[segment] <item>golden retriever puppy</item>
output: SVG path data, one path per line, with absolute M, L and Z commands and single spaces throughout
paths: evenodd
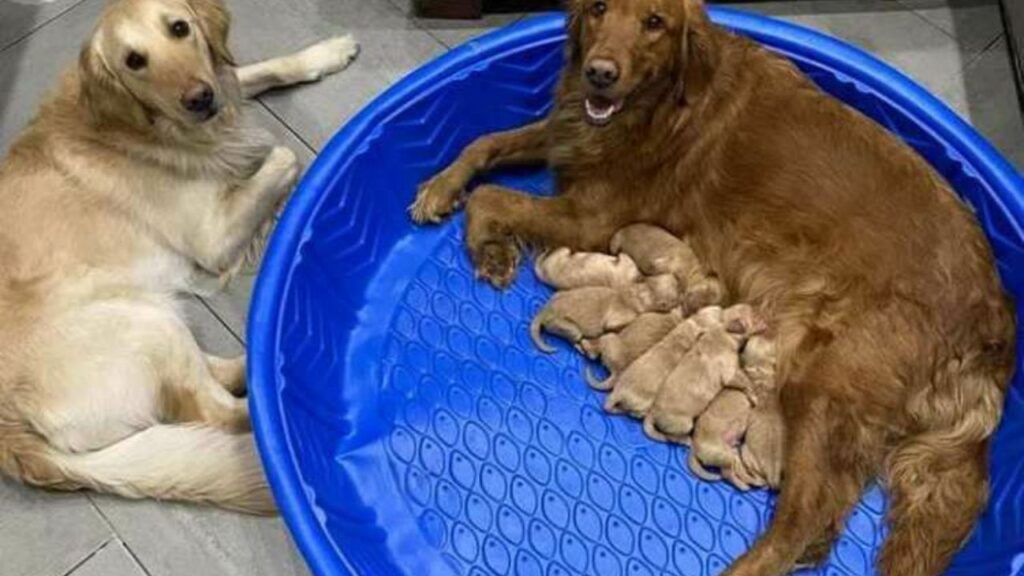
M 622 254 L 617 256 L 588 252 L 574 252 L 565 247 L 546 252 L 538 257 L 535 263 L 535 273 L 542 282 L 559 290 L 566 290 L 583 287 L 600 286 L 615 288 L 624 288 L 641 280 L 642 276 L 636 265 L 628 255 Z
M 559 336 L 576 345 L 585 338 L 595 338 L 607 332 L 622 329 L 638 317 L 642 313 L 651 311 L 666 312 L 679 305 L 680 295 L 676 278 L 671 275 L 662 275 L 649 278 L 643 282 L 620 289 L 598 286 L 583 287 L 556 293 L 542 310 L 532 320 L 530 330 L 532 339 L 538 348 L 547 353 L 554 352 L 554 348 L 544 341 L 541 332 L 545 330 Z
M 610 240 L 610 249 L 613 254 L 627 254 L 634 260 L 641 271 L 646 275 L 665 274 L 673 274 L 678 278 L 686 293 L 684 301 L 690 313 L 707 306 L 720 304 L 724 295 L 723 287 L 717 279 L 710 276 L 688 243 L 661 228 L 647 224 L 633 224 L 618 231 Z
M 636 418 L 643 418 L 654 402 L 664 381 L 703 334 L 707 331 L 721 325 L 722 319 L 722 308 L 715 306 L 705 308 L 681 323 L 657 343 L 633 362 L 620 374 L 606 380 L 604 385 L 612 391 L 606 399 L 605 408 L 609 413 L 618 414 L 624 413 Z
M 0 167 L 0 472 L 30 484 L 64 490 L 93 489 L 133 498 L 145 497 L 202 502 L 251 513 L 275 511 L 253 444 L 245 399 L 244 358 L 221 359 L 200 350 L 175 303 L 174 293 L 211 291 L 229 280 L 255 237 L 290 192 L 300 170 L 294 154 L 245 121 L 240 98 L 268 88 L 321 77 L 345 67 L 357 51 L 352 38 L 334 38 L 291 56 L 237 69 L 228 47 L 229 14 L 220 0 L 112 0 L 83 46 L 78 62 L 64 76 Z
M 757 481 L 748 471 L 740 455 L 740 446 L 748 429 L 753 405 L 747 390 L 752 385 L 741 381 L 747 378 L 741 370 L 736 372 L 733 383 L 718 393 L 704 412 L 698 417 L 691 441 L 688 462 L 690 468 L 698 477 L 712 482 L 724 478 L 740 490 L 747 491 Z M 708 471 L 705 466 L 718 468 L 721 473 L 715 474 Z
M 750 380 L 756 403 L 752 413 L 740 454 L 744 465 L 755 485 L 778 489 L 781 485 L 785 452 L 785 422 L 782 415 L 778 397 L 779 392 L 775 385 L 775 340 L 760 335 L 749 338 L 741 355 L 741 367 Z
M 721 324 L 712 327 L 703 334 L 668 375 L 661 386 L 653 404 L 644 419 L 644 429 L 649 437 L 661 441 L 686 442 L 693 429 L 694 422 L 724 387 L 745 386 L 748 380 L 736 378 L 739 367 L 738 352 L 748 336 L 762 328 L 750 306 L 740 304 L 723 311 Z M 751 391 L 744 389 L 749 395 Z
M 588 366 L 585 373 L 585 379 L 592 388 L 606 391 L 616 375 L 624 370 L 634 361 L 663 339 L 666 335 L 682 322 L 684 318 L 681 310 L 677 308 L 667 313 L 643 313 L 620 332 L 611 332 L 594 339 L 581 341 L 581 350 L 591 359 L 599 358 L 610 373 L 610 377 L 603 381 L 596 378 Z

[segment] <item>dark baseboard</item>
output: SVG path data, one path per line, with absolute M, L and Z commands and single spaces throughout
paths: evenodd
M 414 0 L 413 5 L 416 16 L 427 18 L 460 19 L 473 19 L 480 18 L 483 13 L 482 0 Z
M 562 4 L 562 0 L 414 0 L 414 8 L 417 16 L 429 18 L 468 19 L 479 18 L 485 13 L 532 12 L 558 9 Z

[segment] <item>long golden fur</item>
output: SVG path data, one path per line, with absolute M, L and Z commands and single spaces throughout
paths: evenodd
M 988 441 L 998 423 L 1014 362 L 1015 326 L 1013 308 L 998 279 L 991 250 L 972 214 L 924 159 L 868 119 L 820 91 L 788 61 L 709 22 L 700 0 L 575 0 L 570 3 L 567 61 L 552 115 L 537 124 L 479 139 L 454 163 L 422 187 L 411 212 L 419 222 L 437 221 L 455 208 L 466 185 L 479 172 L 501 163 L 546 162 L 555 170 L 559 196 L 541 199 L 489 184 L 474 190 L 467 203 L 467 246 L 481 275 L 502 287 L 514 278 L 519 242 L 603 251 L 615 230 L 633 222 L 648 222 L 688 238 L 702 261 L 724 282 L 730 300 L 753 303 L 769 319 L 778 348 L 777 378 L 787 430 L 785 474 L 774 522 L 757 544 L 725 573 L 731 576 L 781 576 L 798 563 L 823 560 L 867 482 L 880 475 L 891 493 L 890 534 L 878 560 L 880 573 L 889 576 L 934 576 L 942 572 L 971 530 L 988 497 Z M 617 70 L 617 81 L 609 83 L 609 69 Z
M 314 79 L 347 66 L 357 48 L 350 37 L 327 40 L 296 54 L 236 69 L 227 44 L 229 16 L 221 0 L 112 0 L 80 55 L 0 166 L 0 473 L 40 486 L 67 490 L 89 488 L 128 496 L 200 501 L 249 512 L 270 513 L 274 508 L 254 449 L 244 394 L 244 358 L 224 359 L 202 353 L 177 310 L 174 293 L 215 291 L 231 278 L 253 241 L 291 189 L 299 170 L 295 154 L 274 144 L 268 133 L 246 124 L 240 99 L 270 87 Z

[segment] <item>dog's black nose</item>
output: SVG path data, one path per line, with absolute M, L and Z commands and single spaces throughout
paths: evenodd
M 191 112 L 197 113 L 201 113 L 210 111 L 214 104 L 214 93 L 211 87 L 203 81 L 187 92 L 182 98 L 182 104 L 185 109 Z
M 619 77 L 619 70 L 617 65 L 612 61 L 604 59 L 596 59 L 589 62 L 585 71 L 588 82 L 596 88 L 603 89 L 610 87 L 618 81 Z

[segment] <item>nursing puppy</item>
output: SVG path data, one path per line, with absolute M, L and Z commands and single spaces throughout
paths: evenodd
M 597 337 L 607 332 L 622 329 L 644 312 L 666 312 L 678 306 L 681 297 L 677 281 L 673 275 L 662 275 L 649 278 L 643 282 L 620 289 L 598 286 L 592 286 L 557 292 L 533 320 L 530 327 L 531 338 L 539 349 L 548 353 L 554 352 L 554 348 L 543 340 L 542 330 L 556 334 L 576 345 L 584 339 Z
M 537 258 L 535 265 L 535 273 L 542 282 L 559 290 L 566 290 L 583 287 L 603 286 L 613 288 L 624 288 L 640 281 L 642 276 L 636 265 L 628 255 L 622 254 L 615 256 L 605 254 L 585 252 L 575 252 L 563 247 L 544 253 Z
M 695 421 L 704 412 L 715 397 L 726 387 L 739 388 L 750 397 L 749 380 L 745 378 L 737 378 L 739 371 L 739 350 L 748 337 L 762 329 L 761 323 L 748 305 L 736 305 L 723 311 L 721 323 L 709 327 L 664 380 L 653 404 L 644 419 L 644 429 L 648 436 L 656 440 L 688 443 Z
M 723 294 L 721 283 L 716 278 L 710 277 L 706 269 L 700 262 L 690 245 L 661 228 L 645 224 L 633 224 L 618 231 L 610 240 L 610 249 L 613 254 L 630 256 L 644 274 L 650 275 L 663 274 L 672 274 L 677 277 L 686 294 L 684 301 L 688 312 L 692 313 L 704 307 L 721 303 Z
M 294 152 L 275 145 L 270 135 L 245 123 L 240 100 L 272 87 L 313 80 L 343 68 L 357 53 L 352 38 L 335 38 L 286 57 L 236 69 L 227 42 L 229 15 L 220 0 L 113 0 L 107 6 L 78 59 L 0 165 L 0 472 L 30 484 L 62 490 L 93 489 L 133 498 L 145 497 L 202 502 L 256 514 L 275 511 L 249 431 L 243 358 L 220 358 L 201 352 L 173 300 L 176 292 L 211 292 L 230 280 L 256 236 L 288 195 L 300 171 Z
M 759 479 L 750 473 L 740 455 L 740 447 L 749 426 L 753 406 L 748 391 L 752 385 L 748 383 L 735 383 L 730 387 L 722 389 L 697 420 L 690 443 L 689 468 L 700 478 L 710 481 L 725 479 L 742 491 L 748 491 L 752 485 L 759 485 Z M 739 380 L 745 379 L 746 375 L 740 370 L 734 377 Z M 720 474 L 711 473 L 705 467 L 719 468 Z
M 779 402 L 779 393 L 775 381 L 776 350 L 774 340 L 763 336 L 754 336 L 747 342 L 741 355 L 742 370 L 750 381 L 750 386 L 757 404 L 753 407 L 745 439 L 740 450 L 741 459 L 753 485 L 780 488 L 782 480 L 785 450 L 785 424 Z
M 699 339 L 708 331 L 720 326 L 722 321 L 722 308 L 715 306 L 711 306 L 703 309 L 678 325 L 657 343 L 633 362 L 620 374 L 614 374 L 602 384 L 612 391 L 605 400 L 605 410 L 614 414 L 623 413 L 643 420 L 654 403 L 664 382 Z
M 777 382 L 786 429 L 786 477 L 771 525 L 754 547 L 725 572 L 725 576 L 782 576 L 797 564 L 821 560 L 867 484 L 880 476 L 890 493 L 889 533 L 877 562 L 881 576 L 938 576 L 962 545 L 988 500 L 988 444 L 1000 420 L 1014 362 L 1016 336 L 1014 307 L 1000 284 L 991 250 L 975 218 L 931 166 L 912 149 L 865 116 L 824 93 L 785 58 L 710 22 L 701 0 L 569 0 L 565 66 L 551 114 L 535 124 L 477 139 L 449 166 L 423 185 L 410 211 L 416 222 L 437 222 L 459 206 L 468 184 L 483 171 L 504 164 L 546 163 L 559 187 L 554 197 L 536 197 L 493 184 L 474 188 L 466 202 L 466 247 L 480 275 L 499 287 L 514 280 L 520 245 L 566 246 L 574 250 L 603 251 L 620 228 L 643 221 L 688 241 L 701 263 L 724 284 L 727 302 L 749 302 L 765 313 L 777 338 Z
M 611 332 L 594 339 L 584 340 L 581 344 L 582 351 L 591 359 L 599 358 L 610 373 L 610 377 L 603 381 L 596 379 L 588 366 L 584 377 L 591 387 L 600 390 L 608 390 L 615 377 L 656 344 L 684 320 L 681 310 L 676 309 L 666 313 L 644 313 L 619 332 Z

